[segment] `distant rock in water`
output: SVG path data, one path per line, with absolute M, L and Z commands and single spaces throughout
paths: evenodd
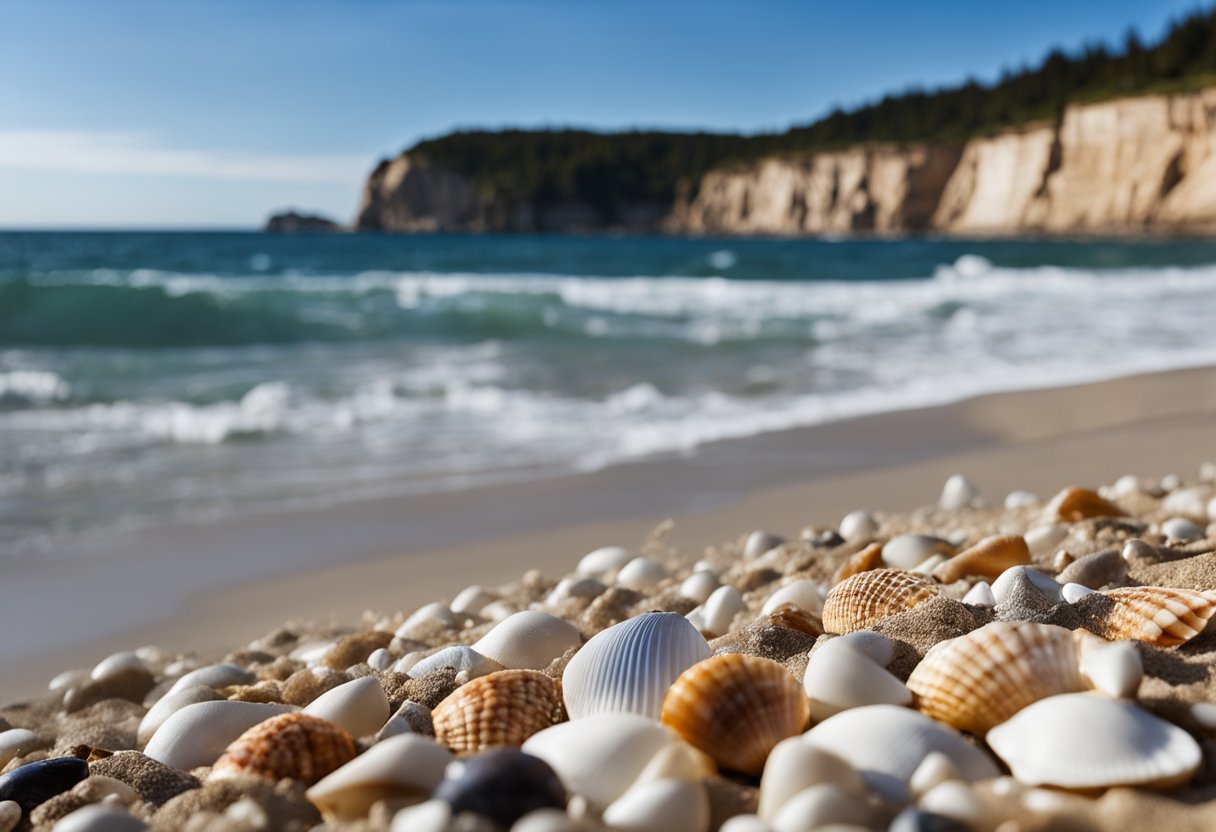
M 292 210 L 272 215 L 267 221 L 264 228 L 265 232 L 280 233 L 314 233 L 343 231 L 343 227 L 337 223 L 325 217 L 315 214 L 305 214 Z

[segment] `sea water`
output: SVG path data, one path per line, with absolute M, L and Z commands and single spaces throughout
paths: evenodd
M 420 492 L 589 470 L 662 454 L 693 453 L 705 443 L 882 411 L 946 402 L 986 392 L 1057 385 L 1153 370 L 1216 363 L 1216 245 L 1208 243 L 869 241 L 575 237 L 316 235 L 123 233 L 0 233 L 0 558 L 23 558 L 51 548 L 65 535 Z

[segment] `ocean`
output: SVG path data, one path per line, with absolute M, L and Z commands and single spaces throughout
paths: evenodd
M 993 391 L 1052 386 L 1148 371 L 1216 363 L 1216 243 L 885 241 L 468 236 L 270 235 L 255 233 L 7 233 L 0 234 L 0 562 L 36 557 L 62 540 L 138 527 L 550 476 L 661 455 L 693 453 L 705 443 L 889 410 L 941 403 Z

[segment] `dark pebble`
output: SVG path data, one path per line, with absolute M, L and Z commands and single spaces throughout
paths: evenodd
M 26 815 L 43 802 L 71 788 L 77 783 L 89 776 L 89 766 L 85 761 L 74 757 L 61 757 L 36 762 L 21 766 L 0 777 L 0 800 L 12 800 L 19 804 Z
M 888 832 L 971 832 L 969 827 L 952 818 L 943 815 L 921 811 L 909 808 L 897 815 L 890 826 Z
M 465 758 L 449 766 L 448 775 L 435 791 L 433 797 L 444 800 L 450 805 L 454 814 L 469 812 L 488 818 L 507 829 L 527 813 L 543 808 L 564 808 L 566 803 L 565 789 L 554 771 L 543 760 L 513 748 L 498 748 Z

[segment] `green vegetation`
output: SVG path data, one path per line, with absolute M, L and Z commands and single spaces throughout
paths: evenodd
M 607 225 L 617 221 L 620 206 L 642 203 L 670 205 L 681 186 L 695 186 L 705 172 L 723 164 L 777 154 L 799 154 L 854 144 L 958 141 L 1031 122 L 1058 119 L 1067 104 L 1158 91 L 1175 91 L 1202 86 L 1216 80 L 1216 10 L 1207 10 L 1177 21 L 1159 43 L 1146 47 L 1132 31 L 1118 51 L 1092 44 L 1071 55 L 1055 49 L 1037 67 L 1008 71 L 990 86 L 972 80 L 960 86 L 933 90 L 912 89 L 848 111 L 838 109 L 818 121 L 780 133 L 749 136 L 703 133 L 635 132 L 609 133 L 569 130 L 464 131 L 421 142 L 409 150 L 410 155 L 462 173 L 477 182 L 484 202 L 528 200 L 539 206 L 570 199 L 591 204 Z

